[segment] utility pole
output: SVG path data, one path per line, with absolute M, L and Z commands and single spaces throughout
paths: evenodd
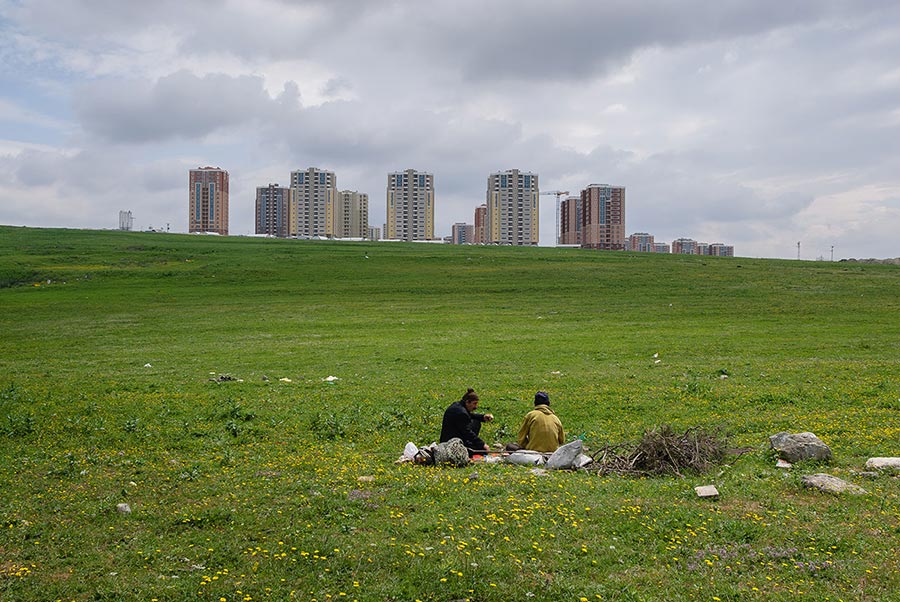
M 797 243 L 797 260 L 800 260 L 800 253 L 801 243 L 799 240 Z
M 834 259 L 834 245 L 831 245 L 830 252 L 831 250 L 831 260 L 833 263 Z

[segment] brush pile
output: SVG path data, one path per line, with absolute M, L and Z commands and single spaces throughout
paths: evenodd
M 723 459 L 727 450 L 725 437 L 716 431 L 712 431 L 699 427 L 690 428 L 681 434 L 677 433 L 668 424 L 654 429 L 647 429 L 637 444 L 609 444 L 592 454 L 593 462 L 587 469 L 602 474 L 614 473 L 623 475 L 650 476 L 673 474 L 681 477 L 686 473 L 702 473 Z

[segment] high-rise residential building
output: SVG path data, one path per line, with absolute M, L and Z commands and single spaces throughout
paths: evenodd
M 668 243 L 654 242 L 652 248 L 651 252 L 655 253 L 659 253 L 670 254 L 670 246 Z
M 487 243 L 510 245 L 537 245 L 539 238 L 539 179 L 537 174 L 514 169 L 490 174 L 487 181 L 485 234 Z
M 713 243 L 709 245 L 709 255 L 715 256 L 726 257 L 734 257 L 734 247 L 730 245 L 726 245 L 722 243 Z
M 629 236 L 626 242 L 626 250 L 641 252 L 653 252 L 654 240 L 654 236 L 648 233 L 634 233 Z
M 191 170 L 189 174 L 189 232 L 208 232 L 227 235 L 229 226 L 229 176 L 228 172 L 217 167 L 206 166 Z
M 473 237 L 472 244 L 484 244 L 486 241 L 485 229 L 487 212 L 487 204 L 483 204 L 475 209 L 473 232 Z
M 674 254 L 688 254 L 690 255 L 697 254 L 698 242 L 689 238 L 679 238 L 674 240 L 671 247 L 671 252 Z
M 591 184 L 581 192 L 582 210 L 583 214 L 581 247 L 603 250 L 625 250 L 625 188 L 620 186 L 612 186 L 605 184 Z
M 341 238 L 366 238 L 368 234 L 368 194 L 355 191 L 345 190 L 339 192 L 339 201 L 336 206 L 335 213 L 335 236 Z
M 474 237 L 474 225 L 459 222 L 452 225 L 451 241 L 452 244 L 472 244 Z
M 336 177 L 334 172 L 311 167 L 305 170 L 291 171 L 291 234 L 303 238 L 330 237 L 335 235 L 335 207 L 337 196 Z
M 381 228 L 374 226 L 369 226 L 367 236 L 368 240 L 377 241 L 381 239 Z
M 695 254 L 700 255 L 709 255 L 709 244 L 704 242 L 698 242 L 696 245 Z
M 291 212 L 291 189 L 270 183 L 267 187 L 256 187 L 255 218 L 255 233 L 284 238 L 290 236 Z
M 559 218 L 560 226 L 560 238 L 559 243 L 563 245 L 580 245 L 582 242 L 582 225 L 583 218 L 582 201 L 580 196 L 569 196 L 560 203 L 560 214 Z
M 410 169 L 400 172 L 388 173 L 386 196 L 386 213 L 387 217 L 385 235 L 387 239 L 410 241 L 417 240 L 430 240 L 434 238 L 434 182 L 432 174 Z
M 132 213 L 129 209 L 129 211 L 119 211 L 119 230 L 127 231 L 131 231 L 133 228 L 133 218 Z

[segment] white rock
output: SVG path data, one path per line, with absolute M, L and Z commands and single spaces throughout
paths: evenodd
M 323 381 L 328 382 L 333 382 L 339 380 L 339 378 L 335 376 L 330 375 L 322 379 Z
M 867 469 L 886 470 L 895 470 L 900 471 L 900 457 L 875 457 L 868 459 L 865 465 Z
M 147 363 L 143 366 L 146 368 L 150 368 L 153 366 L 149 363 Z
M 119 503 L 116 507 L 117 511 L 124 514 L 131 513 L 131 509 L 129 504 L 127 503 Z
M 583 448 L 583 441 L 577 438 L 576 440 L 559 447 L 551 456 L 547 461 L 546 468 L 557 470 L 563 470 L 573 468 L 575 462 L 582 452 Z
M 819 473 L 817 474 L 803 476 L 801 480 L 804 486 L 817 489 L 824 492 L 834 494 L 841 494 L 846 493 L 854 495 L 864 495 L 869 492 L 860 487 L 828 474 Z
M 778 457 L 776 464 L 776 468 L 781 468 L 788 469 L 792 467 L 793 465 L 789 462 L 783 459 L 779 458 Z
M 714 485 L 707 485 L 705 486 L 698 486 L 694 488 L 696 493 L 698 497 L 703 498 L 707 498 L 718 497 L 719 493 L 717 489 Z

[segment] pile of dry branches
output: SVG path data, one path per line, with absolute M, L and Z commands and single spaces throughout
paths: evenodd
M 726 452 L 726 438 L 719 433 L 699 427 L 690 428 L 682 434 L 677 434 L 668 424 L 658 428 L 646 430 L 638 444 L 608 444 L 591 455 L 594 461 L 588 468 L 601 474 L 614 473 L 618 474 L 651 475 L 674 474 L 680 476 L 685 472 L 702 473 L 718 462 L 722 460 Z

